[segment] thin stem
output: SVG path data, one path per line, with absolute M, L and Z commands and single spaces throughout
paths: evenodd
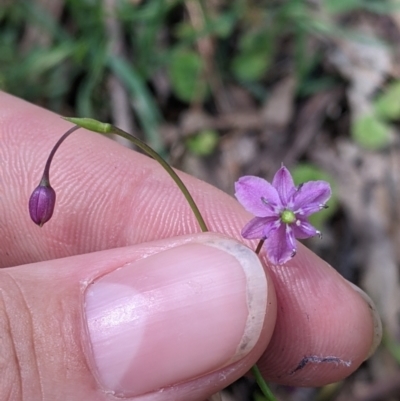
M 82 128 L 80 126 L 76 125 L 68 130 L 67 132 L 60 137 L 56 144 L 51 151 L 48 158 L 44 169 L 42 178 L 41 183 L 45 185 L 49 185 L 49 178 L 50 166 L 52 162 L 54 156 L 56 152 L 60 146 L 68 136 L 80 128 Z
M 253 374 L 260 389 L 267 400 L 268 401 L 277 401 L 273 394 L 266 383 L 261 374 L 256 364 L 251 368 Z M 255 253 L 259 255 L 260 252 L 265 241 L 265 239 L 261 239 L 259 242 L 255 251 Z
M 96 120 L 88 118 L 77 118 L 63 117 L 64 119 L 73 123 L 80 127 L 88 129 L 95 132 L 106 134 L 115 134 L 128 139 L 154 159 L 165 169 L 177 185 L 183 194 L 194 214 L 202 231 L 207 233 L 208 228 L 193 198 L 183 182 L 172 168 L 160 155 L 144 142 L 132 135 L 108 123 L 102 123 Z
M 258 385 L 261 390 L 267 401 L 277 401 L 277 400 L 265 382 L 256 364 L 251 369 L 254 376 Z
M 265 241 L 265 239 L 261 239 L 263 240 L 259 240 L 261 241 L 259 242 L 255 251 L 256 254 L 259 254 Z
M 186 199 L 196 218 L 200 227 L 203 232 L 207 232 L 208 228 L 193 198 L 185 185 L 180 178 L 172 168 L 160 155 L 144 142 L 130 134 L 114 126 L 111 126 L 111 133 L 113 133 L 123 137 L 131 141 L 159 163 L 167 172 L 175 182 L 183 194 Z

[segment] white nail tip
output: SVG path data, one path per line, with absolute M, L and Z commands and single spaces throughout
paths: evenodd
M 252 350 L 260 337 L 264 322 L 267 308 L 267 295 L 268 288 L 265 273 L 261 262 L 258 256 L 249 248 L 233 240 L 225 239 L 208 239 L 200 242 L 206 245 L 212 246 L 230 254 L 237 259 L 241 266 L 246 277 L 247 285 L 247 294 L 248 316 L 243 335 L 233 360 L 229 361 L 229 364 L 234 362 L 242 358 Z

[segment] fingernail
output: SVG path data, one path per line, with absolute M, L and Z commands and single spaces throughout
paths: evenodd
M 145 394 L 210 373 L 243 358 L 253 347 L 259 338 L 265 317 L 267 301 L 267 283 L 263 268 L 258 258 L 251 250 L 234 240 L 218 239 L 182 245 L 126 265 L 98 279 L 85 290 L 85 314 L 90 347 L 89 361 L 100 384 L 115 395 L 132 397 Z
M 371 347 L 368 354 L 366 358 L 367 360 L 373 354 L 381 342 L 382 338 L 382 325 L 380 317 L 374 302 L 372 300 L 363 290 L 354 284 L 349 281 L 348 282 L 355 291 L 359 293 L 359 294 L 364 300 L 367 304 L 371 314 L 373 321 L 373 338 Z

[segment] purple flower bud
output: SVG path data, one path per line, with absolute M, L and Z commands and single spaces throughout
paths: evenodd
M 47 181 L 42 180 L 38 187 L 34 190 L 29 200 L 29 210 L 30 216 L 33 221 L 34 222 L 41 227 L 45 223 L 51 219 L 54 209 L 56 197 L 56 194 L 54 190 Z

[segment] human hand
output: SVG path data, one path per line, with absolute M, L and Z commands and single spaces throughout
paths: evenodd
M 54 159 L 51 176 L 58 200 L 52 220 L 41 229 L 31 222 L 27 208 L 29 196 L 37 184 L 49 152 L 56 141 L 71 125 L 53 114 L 5 94 L 0 94 L 0 132 L 2 169 L 0 183 L 0 291 L 0 336 L 2 340 L 0 399 L 19 400 L 75 400 L 100 401 L 113 399 L 112 395 L 137 400 L 203 400 L 246 373 L 256 361 L 265 379 L 289 385 L 318 386 L 338 380 L 352 373 L 376 346 L 380 335 L 379 320 L 371 304 L 333 269 L 301 245 L 296 257 L 284 266 L 272 266 L 264 256 L 260 259 L 241 243 L 240 230 L 250 217 L 234 199 L 206 184 L 181 174 L 213 233 L 202 234 L 183 196 L 163 170 L 151 159 L 128 150 L 100 135 L 80 130 L 65 142 Z

